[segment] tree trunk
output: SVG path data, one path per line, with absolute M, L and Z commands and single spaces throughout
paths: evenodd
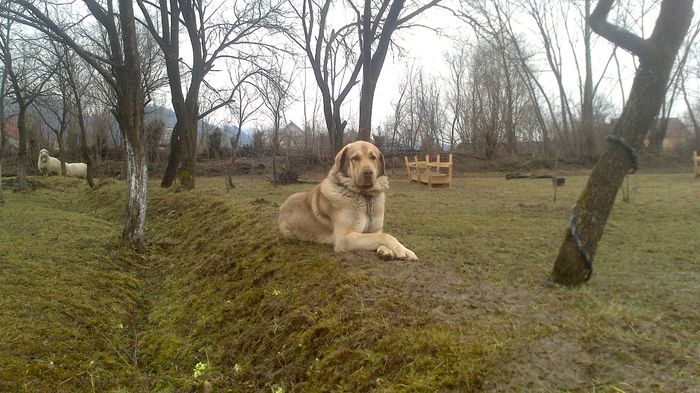
M 0 203 L 4 203 L 4 199 L 2 179 L 2 167 L 4 155 L 5 145 L 6 140 L 4 128 L 5 120 L 3 115 L 3 111 L 4 110 L 0 109 Z
M 358 140 L 368 141 L 369 143 L 371 137 L 372 123 L 373 100 L 376 88 L 376 80 L 369 80 L 371 79 L 375 79 L 370 76 L 366 81 L 364 74 L 363 78 L 360 102 L 358 133 Z
M 77 112 L 80 134 L 81 152 L 84 160 L 87 166 L 87 182 L 90 188 L 94 188 L 93 172 L 94 168 L 87 141 L 87 135 L 85 123 L 83 115 L 82 103 L 80 102 L 80 98 L 77 98 Z
M 690 118 L 693 126 L 695 138 L 694 145 L 694 150 L 700 152 L 700 124 L 694 113 L 693 109 L 688 97 L 685 87 L 682 87 L 683 97 L 684 95 L 684 101 L 686 105 L 688 112 Z
M 142 250 L 144 243 L 144 229 L 147 206 L 147 196 L 148 182 L 147 159 L 144 143 L 143 131 L 144 109 L 144 97 L 141 79 L 141 73 L 134 13 L 132 0 L 119 0 L 120 10 L 120 19 L 123 48 L 123 62 L 113 68 L 116 83 L 115 87 L 117 98 L 116 117 L 126 141 L 127 159 L 127 181 L 125 223 L 122 235 L 122 240 L 128 243 L 137 250 Z
M 65 149 L 63 137 L 61 134 L 56 134 L 58 144 L 60 161 L 61 165 L 61 174 L 62 176 L 66 176 L 66 166 Z
M 666 136 L 668 125 L 668 117 L 662 116 L 657 118 L 655 124 L 652 125 L 649 130 L 648 137 L 649 143 L 646 150 L 648 153 L 655 154 L 661 153 L 663 146 L 663 142 Z
M 197 143 L 197 120 L 193 119 L 187 118 L 181 133 L 181 165 L 179 171 L 179 176 L 181 184 L 184 188 L 190 190 L 195 188 L 195 172 Z
M 692 0 L 665 0 L 661 3 L 659 17 L 651 37 L 646 40 L 620 29 L 606 21 L 614 0 L 600 0 L 590 18 L 591 28 L 602 36 L 638 56 L 640 62 L 627 103 L 615 126 L 613 134 L 626 140 L 633 150 L 642 146 L 645 135 L 662 105 L 674 60 L 692 18 Z M 567 231 L 553 269 L 553 278 L 556 282 L 567 285 L 575 285 L 586 281 L 590 276 L 594 257 L 617 193 L 625 177 L 634 164 L 633 154 L 621 142 L 610 143 L 593 171 L 584 190 L 578 199 L 570 227 Z M 576 235 L 580 239 L 581 250 L 577 244 Z M 584 250 L 590 257 L 584 257 Z
M 362 44 L 360 53 L 362 64 L 362 84 L 360 100 L 358 135 L 358 140 L 370 141 L 371 136 L 373 101 L 377 83 L 391 42 L 391 38 L 397 27 L 409 19 L 399 19 L 399 15 L 405 4 L 405 0 L 394 0 L 389 7 L 374 53 L 372 53 L 372 45 L 375 41 L 375 33 L 372 29 L 371 7 L 373 3 L 369 0 L 365 0 L 364 5 L 362 25 Z
M 180 163 L 180 151 L 181 147 L 180 132 L 180 126 L 176 123 L 172 131 L 170 142 L 170 154 L 164 175 L 161 182 L 161 187 L 166 188 L 171 187 L 177 174 L 177 169 Z
M 147 184 L 148 176 L 146 154 L 143 144 L 136 146 L 132 146 L 131 142 L 127 139 L 126 143 L 127 163 L 127 173 L 126 208 L 122 238 L 130 243 L 138 250 L 143 250 L 145 220 L 146 216 L 147 202 Z
M 594 122 L 593 115 L 593 90 L 592 73 L 591 46 L 591 35 L 592 35 L 588 18 L 590 11 L 591 0 L 585 0 L 585 11 L 586 19 L 584 32 L 585 60 L 585 76 L 583 98 L 581 106 L 581 114 L 580 133 L 583 137 L 584 142 L 583 151 L 583 155 L 586 162 L 593 163 L 597 157 L 593 129 Z
M 2 180 L 2 165 L 4 157 L 7 137 L 5 131 L 5 100 L 2 98 L 5 97 L 7 80 L 8 75 L 6 67 L 3 67 L 3 72 L 0 84 L 0 203 L 4 203 L 4 198 Z
M 278 136 L 280 119 L 279 118 L 279 106 L 274 114 L 275 117 L 273 127 L 274 127 L 273 131 L 272 150 L 272 166 L 273 174 L 272 178 L 273 180 L 273 184 L 278 184 L 277 167 L 277 163 L 278 143 L 279 145 Z
M 22 190 L 26 189 L 28 185 L 27 182 L 27 130 L 26 111 L 27 107 L 23 105 L 19 105 L 18 122 L 19 138 L 18 155 L 17 166 L 16 185 L 17 189 Z
M 232 158 L 231 162 L 233 165 L 236 161 L 238 152 L 238 146 L 240 142 L 240 137 L 243 124 L 244 123 L 240 122 L 239 121 L 238 128 L 235 138 L 231 138 L 232 154 Z
M 4 197 L 2 181 L 2 162 L 3 158 L 1 152 L 0 154 L 0 203 L 4 203 Z

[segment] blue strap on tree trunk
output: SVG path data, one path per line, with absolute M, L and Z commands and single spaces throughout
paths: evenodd
M 636 172 L 639 168 L 639 156 L 637 152 L 627 142 L 623 137 L 613 134 L 611 134 L 606 137 L 607 141 L 616 143 L 622 146 L 630 156 L 632 160 L 632 168 L 630 174 Z

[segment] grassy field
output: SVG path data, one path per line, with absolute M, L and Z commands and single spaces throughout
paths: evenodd
M 105 181 L 92 191 L 72 179 L 35 179 L 36 190 L 20 193 L 5 192 L 6 203 L 0 206 L 0 391 L 53 392 L 198 392 L 210 383 L 215 391 L 307 392 L 562 391 L 594 392 L 700 391 L 700 202 L 700 182 L 689 175 L 636 174 L 630 177 L 631 201 L 618 200 L 599 249 L 591 282 L 576 289 L 554 286 L 547 280 L 574 202 L 587 178 L 569 175 L 554 204 L 550 179 L 506 181 L 500 177 L 460 177 L 452 189 L 431 189 L 409 184 L 396 172 L 389 189 L 385 229 L 418 254 L 419 262 L 382 261 L 370 252 L 334 254 L 328 246 L 282 241 L 276 231 L 277 206 L 291 193 L 312 188 L 309 184 L 275 187 L 258 178 L 238 178 L 233 192 L 225 193 L 223 178 L 199 179 L 195 192 L 162 191 L 154 181 L 150 190 L 146 250 L 141 256 L 118 246 L 124 183 Z

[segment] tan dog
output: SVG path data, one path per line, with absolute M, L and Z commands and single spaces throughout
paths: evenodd
M 377 147 L 367 142 L 359 141 L 347 145 L 336 155 L 334 164 L 325 179 L 310 192 L 296 193 L 290 196 L 280 208 L 279 227 L 284 238 L 330 244 L 333 244 L 335 252 L 355 250 L 368 250 L 375 251 L 384 258 L 408 259 L 417 260 L 416 255 L 404 246 L 394 237 L 382 232 L 383 227 L 385 195 L 384 190 L 388 188 L 388 179 L 385 174 L 384 157 Z

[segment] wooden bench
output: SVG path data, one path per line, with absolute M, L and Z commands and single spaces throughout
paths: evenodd
M 694 173 L 695 177 L 699 177 L 700 175 L 700 156 L 697 151 L 694 151 L 693 153 L 693 157 Z
M 424 161 L 419 161 L 415 155 L 413 161 L 409 161 L 408 157 L 404 156 L 404 160 L 408 175 L 409 183 L 414 181 L 420 183 L 426 184 L 431 187 L 440 186 L 446 186 L 451 187 L 452 184 L 453 162 L 452 154 L 449 154 L 448 162 L 442 162 L 438 153 L 436 161 L 430 161 L 430 156 L 426 155 Z M 441 172 L 441 168 L 447 169 L 447 173 Z

